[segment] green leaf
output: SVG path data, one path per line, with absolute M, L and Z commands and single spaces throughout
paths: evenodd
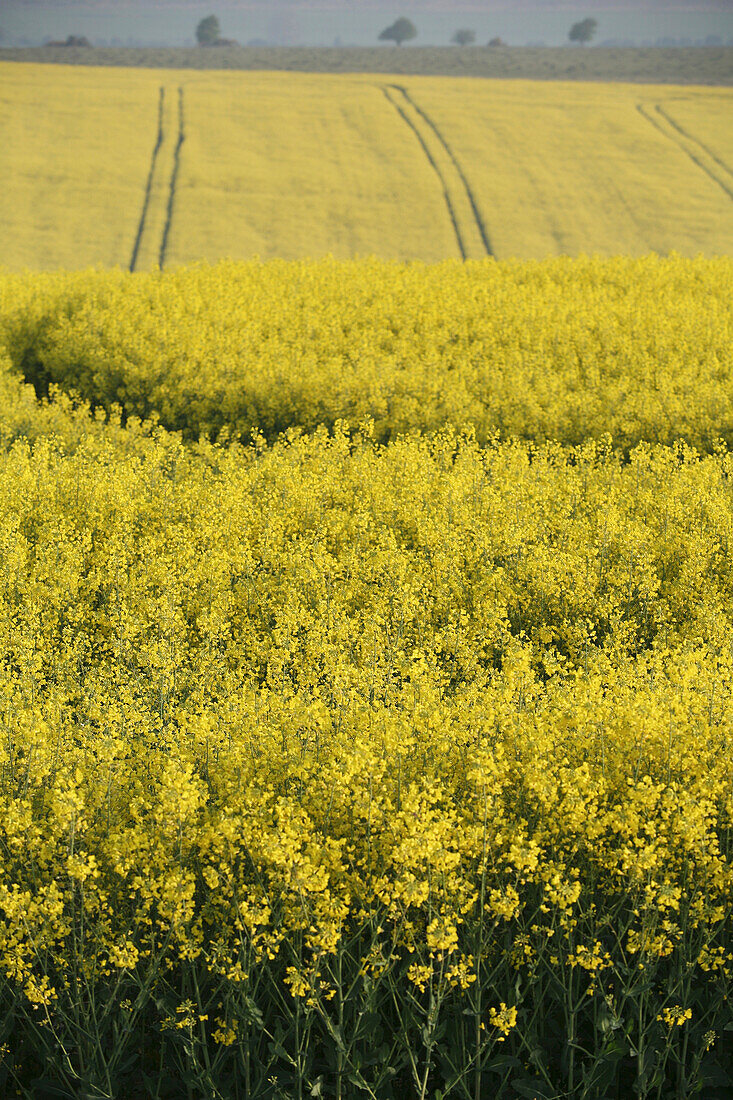
M 500 1055 L 485 1063 L 485 1069 L 502 1074 L 509 1068 L 521 1068 L 521 1061 L 515 1055 Z
M 368 1084 L 366 1083 L 361 1075 L 352 1074 L 348 1074 L 347 1079 L 350 1083 L 360 1090 L 371 1094 L 372 1090 Z
M 72 1091 L 60 1084 L 58 1080 L 54 1080 L 50 1078 L 36 1078 L 31 1083 L 34 1098 L 38 1100 L 46 1100 L 47 1097 L 52 1098 L 63 1098 L 63 1100 L 78 1100 L 78 1091 Z
M 717 1088 L 733 1088 L 733 1077 L 718 1062 L 712 1060 L 705 1062 L 702 1072 L 702 1076 L 705 1086 Z
M 512 1088 L 520 1097 L 524 1097 L 528 1100 L 557 1100 L 557 1094 L 553 1092 L 549 1092 L 547 1084 L 539 1078 L 526 1078 L 521 1080 L 514 1080 L 510 1083 Z

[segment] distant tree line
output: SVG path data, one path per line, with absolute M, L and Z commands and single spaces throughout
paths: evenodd
M 59 40 L 46 42 L 47 47 L 83 47 L 88 48 L 93 45 L 86 36 L 80 35 L 75 35 L 71 34 L 63 41 Z
M 412 21 L 405 17 L 400 17 L 395 22 L 384 29 L 377 38 L 381 41 L 392 41 L 398 46 L 417 37 L 417 29 Z M 476 32 L 468 28 L 458 28 L 451 39 L 452 44 L 463 46 L 475 44 L 476 40 Z M 501 46 L 506 45 L 500 37 L 494 37 L 488 42 L 488 46 Z
M 238 46 L 239 42 L 221 36 L 219 19 L 213 14 L 201 19 L 196 28 L 196 39 L 199 46 Z M 399 46 L 416 38 L 418 34 L 415 24 L 409 19 L 403 16 L 398 18 L 378 35 L 379 41 L 390 41 Z M 599 24 L 595 18 L 589 17 L 572 24 L 568 36 L 570 42 L 585 45 L 592 40 Z M 451 39 L 452 44 L 462 47 L 475 44 L 476 40 L 476 33 L 473 29 L 462 27 L 456 30 Z M 45 44 L 50 47 L 91 47 L 92 43 L 83 35 L 69 35 L 65 41 L 50 41 Z M 501 37 L 494 36 L 486 44 L 491 47 L 499 47 L 507 45 Z M 705 43 L 711 45 L 723 44 L 720 39 L 710 35 L 710 40 Z
M 384 29 L 378 36 L 380 41 L 392 41 L 398 46 L 417 37 L 417 29 L 412 21 L 405 17 L 400 17 L 395 22 Z M 569 34 L 569 41 L 584 45 L 594 37 L 598 24 L 596 19 L 589 17 L 572 25 Z M 458 28 L 453 35 L 451 41 L 454 45 L 463 46 L 475 44 L 476 34 L 474 30 L 467 28 Z M 500 37 L 494 37 L 488 41 L 488 45 L 494 47 L 506 45 Z
M 609 38 L 601 42 L 601 46 L 609 48 L 662 47 L 666 48 L 685 47 L 733 47 L 733 35 L 726 40 L 719 35 L 711 34 L 699 39 L 662 36 L 654 40 L 637 41 L 629 38 Z M 219 19 L 214 14 L 200 20 L 196 28 L 196 39 L 199 46 L 240 46 L 237 40 L 221 37 Z M 400 17 L 382 31 L 378 36 L 379 41 L 390 41 L 399 46 L 418 37 L 418 30 L 414 23 L 406 17 Z M 570 42 L 582 46 L 594 39 L 598 26 L 597 19 L 588 17 L 571 25 L 568 36 Z M 47 48 L 72 47 L 90 47 L 94 45 L 85 35 L 70 34 L 63 40 L 43 39 L 42 45 Z M 458 27 L 450 39 L 451 44 L 462 47 L 476 44 L 476 31 L 470 28 Z M 128 38 L 126 44 L 114 37 L 110 42 L 103 38 L 97 40 L 96 45 L 117 47 L 124 46 L 145 47 L 146 43 L 142 40 Z M 494 36 L 485 44 L 490 47 L 504 47 L 508 44 L 499 36 Z M 246 45 L 265 47 L 273 44 L 264 39 L 252 39 Z M 16 44 L 23 46 L 32 46 L 37 43 L 22 37 Z M 546 45 L 544 41 L 528 42 L 528 46 L 540 47 Z M 0 45 L 9 37 L 0 27 Z M 343 44 L 338 36 L 332 45 L 339 47 Z M 166 43 L 158 41 L 147 45 L 162 46 Z
M 239 42 L 221 36 L 219 19 L 213 14 L 199 20 L 196 30 L 196 39 L 199 46 L 238 46 Z M 398 18 L 378 35 L 379 41 L 392 41 L 397 47 L 416 38 L 418 34 L 415 24 L 409 19 L 403 16 Z M 584 45 L 591 41 L 595 35 L 598 25 L 597 19 L 589 17 L 572 24 L 568 36 L 570 42 Z M 476 44 L 476 32 L 472 29 L 463 27 L 456 30 L 451 39 L 451 43 L 461 47 Z M 83 35 L 69 35 L 65 41 L 50 41 L 45 44 L 51 47 L 69 46 L 89 47 L 93 44 Z M 487 45 L 491 47 L 506 46 L 506 42 L 496 35 L 488 41 Z M 710 45 L 722 44 L 718 38 L 710 41 Z

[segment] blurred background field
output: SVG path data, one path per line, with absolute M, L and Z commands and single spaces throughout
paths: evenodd
M 721 87 L 468 80 L 395 76 L 183 71 L 4 64 L 0 66 L 1 135 L 6 149 L 5 184 L 0 200 L 4 266 L 14 270 L 118 266 L 142 269 L 221 259 L 379 256 L 396 260 L 601 254 L 730 254 L 733 243 L 733 92 Z

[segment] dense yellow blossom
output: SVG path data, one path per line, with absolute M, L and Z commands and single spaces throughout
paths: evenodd
M 475 1096 L 505 1056 L 558 1080 L 569 1095 L 620 1038 L 636 1055 L 635 1088 L 651 1096 L 645 1050 L 688 1082 L 727 1021 L 731 974 L 733 650 L 733 460 L 708 423 L 709 448 L 645 440 L 617 449 L 608 440 L 529 442 L 445 425 L 431 436 L 414 431 L 381 444 L 368 422 L 289 434 L 275 442 L 190 442 L 154 423 L 96 417 L 68 400 L 39 406 L 7 373 L 0 458 L 0 1011 L 22 1038 L 11 1066 L 21 1083 L 40 1073 L 38 1050 L 56 1063 L 69 1089 L 112 1089 L 135 1036 L 142 1036 L 209 1095 L 225 1070 L 249 1082 L 250 1096 L 266 1095 L 270 1077 L 333 1089 L 351 1073 L 382 1100 L 393 1061 L 419 1094 L 432 1074 L 450 1077 L 435 1051 L 458 1050 Z M 729 298 L 705 292 L 709 314 L 679 322 L 679 343 L 703 323 L 697 370 L 725 391 Z M 629 267 L 655 286 L 726 283 L 731 265 L 668 261 Z M 18 299 L 4 298 L 2 327 L 15 355 L 20 315 L 40 317 L 31 280 L 19 281 Z M 88 308 L 95 276 L 42 284 Z M 562 1018 L 574 1060 L 556 1057 L 544 1019 Z M 43 339 L 60 355 L 70 310 Z M 233 269 L 180 276 L 187 288 Z M 583 278 L 622 267 L 577 264 Z M 312 277 L 335 279 L 340 268 L 327 265 Z M 153 276 L 134 287 L 174 288 Z M 669 420 L 675 438 L 690 420 Z M 473 274 L 446 268 L 460 282 Z
M 263 263 L 202 265 L 169 273 L 88 272 L 0 277 L 0 359 L 44 392 L 55 383 L 105 410 L 119 404 L 126 417 L 157 418 L 169 429 L 182 430 L 186 438 L 227 436 L 253 439 L 258 431 L 270 441 L 289 428 L 311 429 L 345 419 L 353 426 L 370 418 L 376 440 L 386 441 L 414 429 L 432 431 L 447 423 L 473 429 L 481 443 L 499 435 L 578 444 L 590 438 L 627 448 L 643 440 L 670 444 L 681 438 L 697 448 L 711 449 L 717 439 L 733 440 L 733 262 L 729 257 L 693 260 L 650 255 L 642 259 L 562 258 L 542 263 L 482 262 L 403 265 L 378 262 Z M 627 531 L 628 552 L 640 578 L 645 567 L 642 529 Z M 575 563 L 568 557 L 564 587 L 572 580 Z

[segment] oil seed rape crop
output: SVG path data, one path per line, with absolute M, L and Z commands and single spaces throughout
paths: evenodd
M 373 260 L 202 265 L 165 274 L 84 273 L 0 277 L 0 337 L 14 366 L 44 393 L 54 383 L 108 409 L 119 403 L 126 416 L 151 417 L 190 438 L 215 437 L 222 431 L 247 439 L 255 429 L 270 440 L 286 429 L 373 419 L 376 438 L 383 442 L 412 429 L 431 431 L 446 423 L 473 427 L 481 443 L 494 435 L 573 443 L 610 434 L 615 446 L 630 447 L 642 440 L 670 443 L 681 436 L 700 449 L 710 449 L 718 437 L 733 442 L 733 263 L 729 257 L 693 260 L 650 256 L 640 260 L 587 258 L 518 263 L 391 264 Z
M 588 253 L 713 255 L 733 253 L 733 92 L 729 87 L 451 78 L 363 73 L 331 74 L 96 67 L 0 62 L 0 143 L 4 151 L 0 211 L 2 262 L 15 270 L 124 265 L 140 271 L 201 261 L 369 256 L 435 262 L 451 257 L 540 258 Z
M 503 287 L 493 267 L 354 271 L 331 265 L 204 270 L 138 279 L 114 275 L 5 280 L 1 309 L 8 368 L 2 379 L 0 475 L 0 1028 L 2 1089 L 30 1097 L 45 1079 L 72 1096 L 162 1095 L 162 1066 L 172 1095 L 371 1098 L 689 1096 L 731 1069 L 724 1038 L 730 1018 L 733 671 L 733 459 L 709 422 L 697 450 L 679 438 L 697 414 L 676 403 L 666 444 L 630 431 L 574 441 L 504 438 L 492 427 L 417 418 L 346 424 L 336 397 L 326 426 L 268 441 L 256 422 L 232 421 L 233 442 L 210 420 L 216 376 L 236 371 L 235 345 L 256 322 L 277 332 L 278 309 L 255 321 L 267 291 L 281 278 L 279 348 L 320 349 L 325 372 L 343 378 L 350 336 L 355 373 L 381 330 L 419 370 L 423 348 L 441 340 L 452 379 L 448 320 L 429 313 L 435 286 L 464 306 L 457 341 L 482 322 L 481 274 L 498 300 Z M 566 278 L 602 369 L 603 307 L 620 272 L 650 279 L 659 303 L 700 302 L 701 314 L 670 313 L 705 385 L 725 393 L 730 263 L 667 261 L 550 264 L 505 270 L 509 344 L 516 289 L 554 316 Z M 213 324 L 192 347 L 201 378 L 202 406 L 176 425 L 146 380 L 158 353 L 174 372 L 186 305 L 196 313 L 196 287 L 221 288 L 229 278 L 230 326 L 212 354 Z M 322 287 L 367 272 L 390 307 L 349 326 Z M 116 346 L 139 352 L 135 397 L 105 419 L 103 404 L 120 400 L 103 371 Z M 96 415 L 62 394 L 38 403 L 12 372 L 41 372 L 101 403 Z M 564 387 L 578 365 L 560 327 L 546 387 Z M 648 320 L 663 361 L 685 366 L 651 304 Z M 413 307 L 421 277 L 429 333 L 420 345 Z M 259 371 L 254 339 L 237 366 L 242 386 Z M 141 306 L 147 293 L 160 326 L 157 352 Z M 312 427 L 284 397 L 278 394 L 287 427 Z M 599 398 L 593 424 L 616 424 L 613 401 Z M 54 376 L 73 340 L 83 349 L 66 374 Z M 325 355 L 328 322 L 340 357 L 337 370 Z M 319 384 L 306 362 L 290 385 Z M 658 388 L 670 394 L 679 380 L 670 367 Z M 124 286 L 130 290 L 130 319 L 120 320 Z M 138 417 L 153 412 L 181 433 Z M 636 375 L 648 384 L 653 358 Z

